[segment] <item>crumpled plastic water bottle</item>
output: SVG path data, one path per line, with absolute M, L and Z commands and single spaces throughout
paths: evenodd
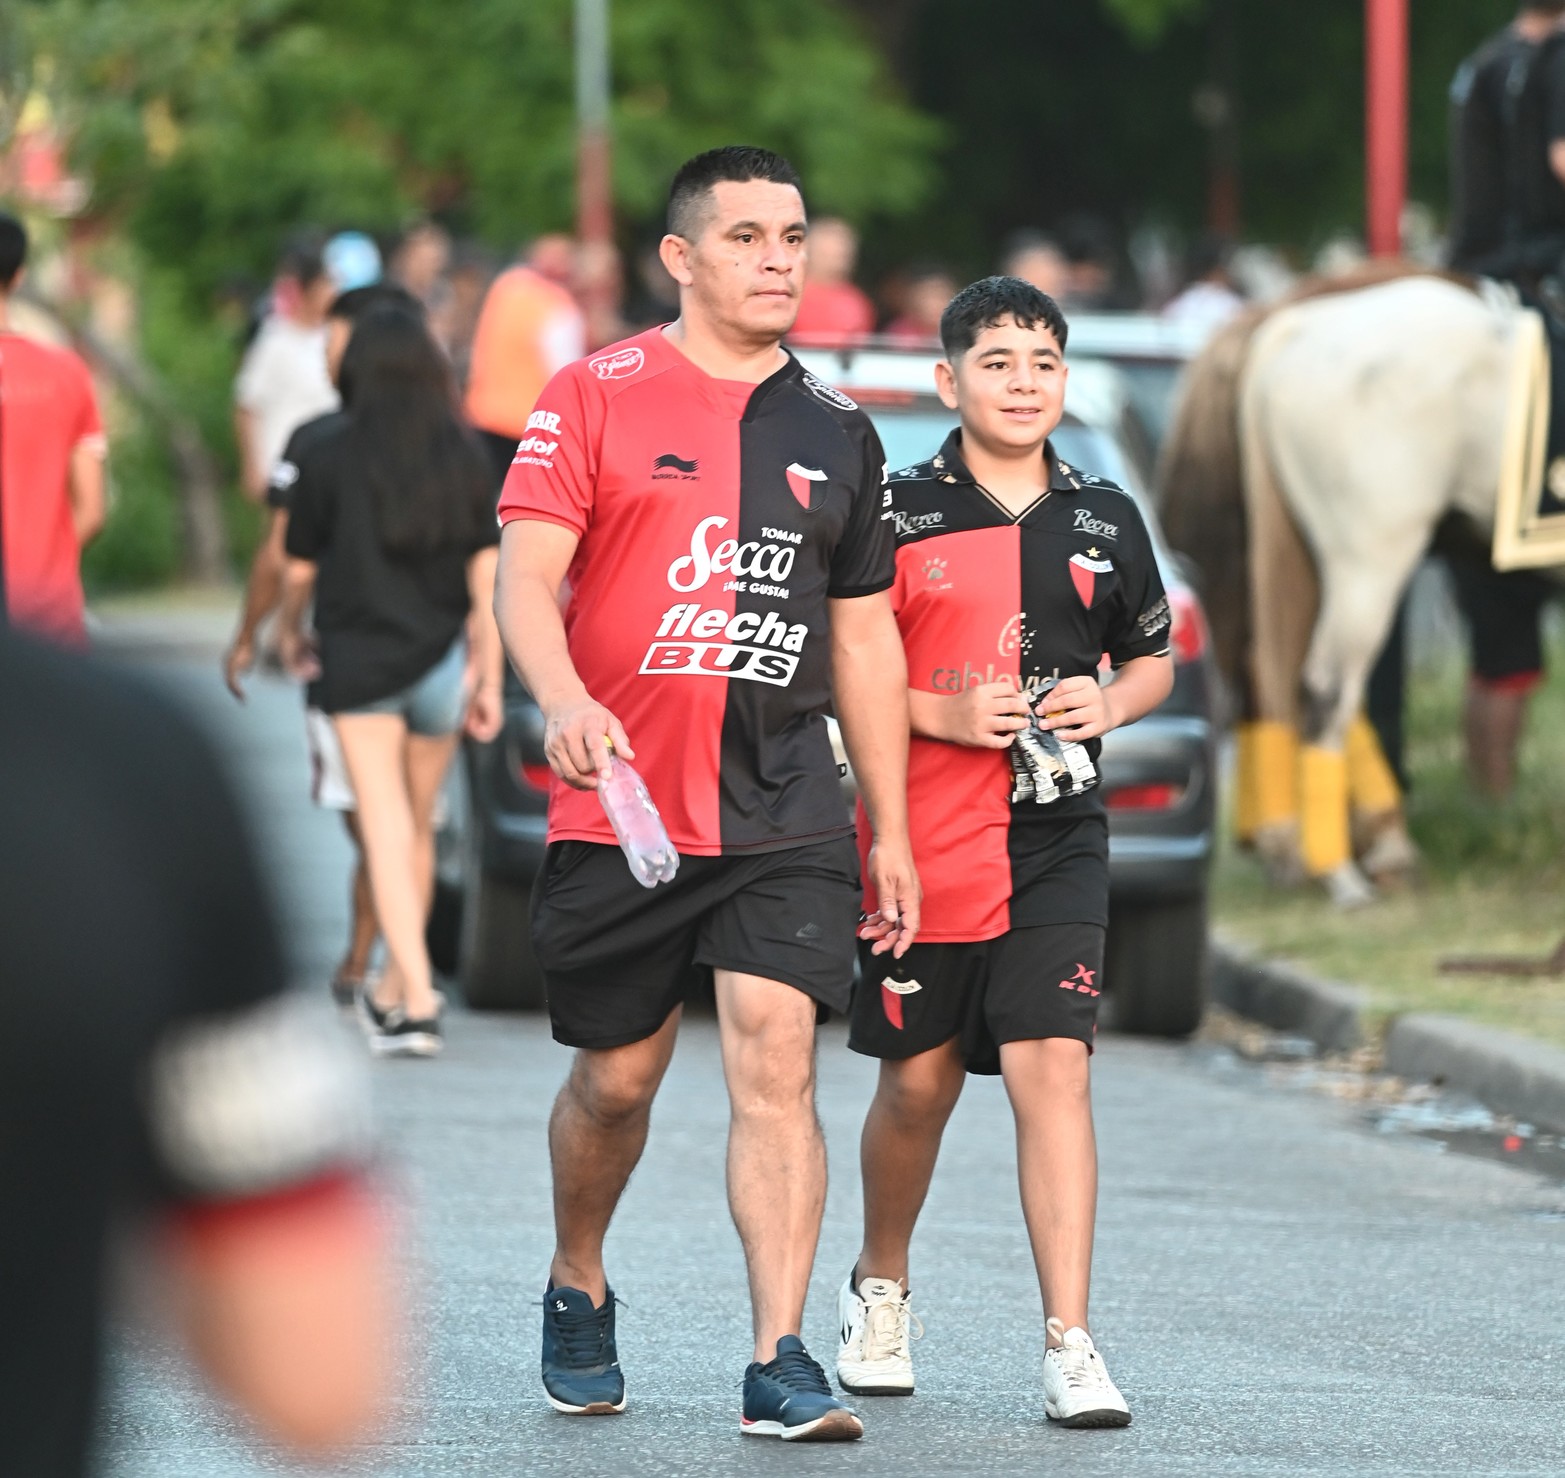
M 669 837 L 644 782 L 636 770 L 619 756 L 611 753 L 609 778 L 599 778 L 598 796 L 636 880 L 645 888 L 654 888 L 658 883 L 673 881 L 679 865 L 679 856 Z

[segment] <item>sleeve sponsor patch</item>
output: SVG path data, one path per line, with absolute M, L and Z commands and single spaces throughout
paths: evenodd
M 806 388 L 819 399 L 838 408 L 851 411 L 860 409 L 858 404 L 847 396 L 809 372 L 805 372 L 802 377 L 802 381 Z
M 1168 627 L 1171 621 L 1169 603 L 1165 595 L 1159 599 L 1152 607 L 1137 618 L 1137 624 L 1144 635 L 1149 637 Z
M 158 1045 L 148 1086 L 151 1132 L 162 1164 L 181 1189 L 200 1199 L 257 1194 L 366 1159 L 372 1141 L 369 1102 L 364 1072 L 322 1011 L 300 995 L 287 993 L 242 1010 L 199 1019 L 176 1028 Z
M 280 492 L 286 491 L 298 481 L 299 469 L 295 463 L 285 460 L 280 460 L 274 466 L 269 481 L 270 488 Z

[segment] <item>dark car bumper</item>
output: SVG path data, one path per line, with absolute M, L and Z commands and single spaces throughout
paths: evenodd
M 1110 887 L 1115 898 L 1171 900 L 1198 896 L 1204 891 L 1215 840 L 1216 786 L 1216 749 L 1212 725 L 1204 718 L 1157 712 L 1106 737 L 1100 763 L 1110 820 Z

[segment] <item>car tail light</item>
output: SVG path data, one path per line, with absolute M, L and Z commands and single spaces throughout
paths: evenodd
M 1184 797 L 1184 787 L 1171 783 L 1152 783 L 1148 784 L 1125 786 L 1109 791 L 1106 798 L 1107 807 L 1112 811 L 1136 811 L 1140 812 L 1168 810 L 1177 806 Z
M 522 763 L 519 768 L 521 777 L 526 784 L 539 791 L 548 792 L 553 774 L 551 767 L 546 763 Z
M 1170 645 L 1175 662 L 1182 664 L 1198 660 L 1206 651 L 1209 639 L 1206 618 L 1198 600 L 1193 592 L 1181 587 L 1175 587 L 1168 592 L 1171 621 Z

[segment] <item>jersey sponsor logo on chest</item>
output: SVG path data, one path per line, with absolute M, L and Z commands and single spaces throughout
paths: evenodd
M 648 675 L 691 675 L 737 678 L 787 686 L 797 669 L 808 628 L 804 623 L 789 623 L 776 613 L 731 612 L 720 608 L 704 610 L 692 602 L 671 607 L 662 616 L 655 640 L 646 653 L 638 672 Z
M 704 588 L 715 575 L 727 573 L 751 581 L 769 582 L 780 587 L 791 575 L 802 536 L 789 531 L 766 527 L 761 530 L 766 540 L 742 541 L 723 539 L 713 543 L 710 536 L 727 526 L 728 520 L 720 516 L 712 516 L 699 521 L 692 534 L 689 553 L 674 560 L 668 568 L 667 577 L 670 587 L 681 593 L 690 593 Z M 755 590 L 756 592 L 788 597 L 786 589 Z
M 1074 531 L 1087 533 L 1092 536 L 1109 539 L 1117 539 L 1118 526 L 1093 517 L 1089 509 L 1079 508 L 1075 510 Z

